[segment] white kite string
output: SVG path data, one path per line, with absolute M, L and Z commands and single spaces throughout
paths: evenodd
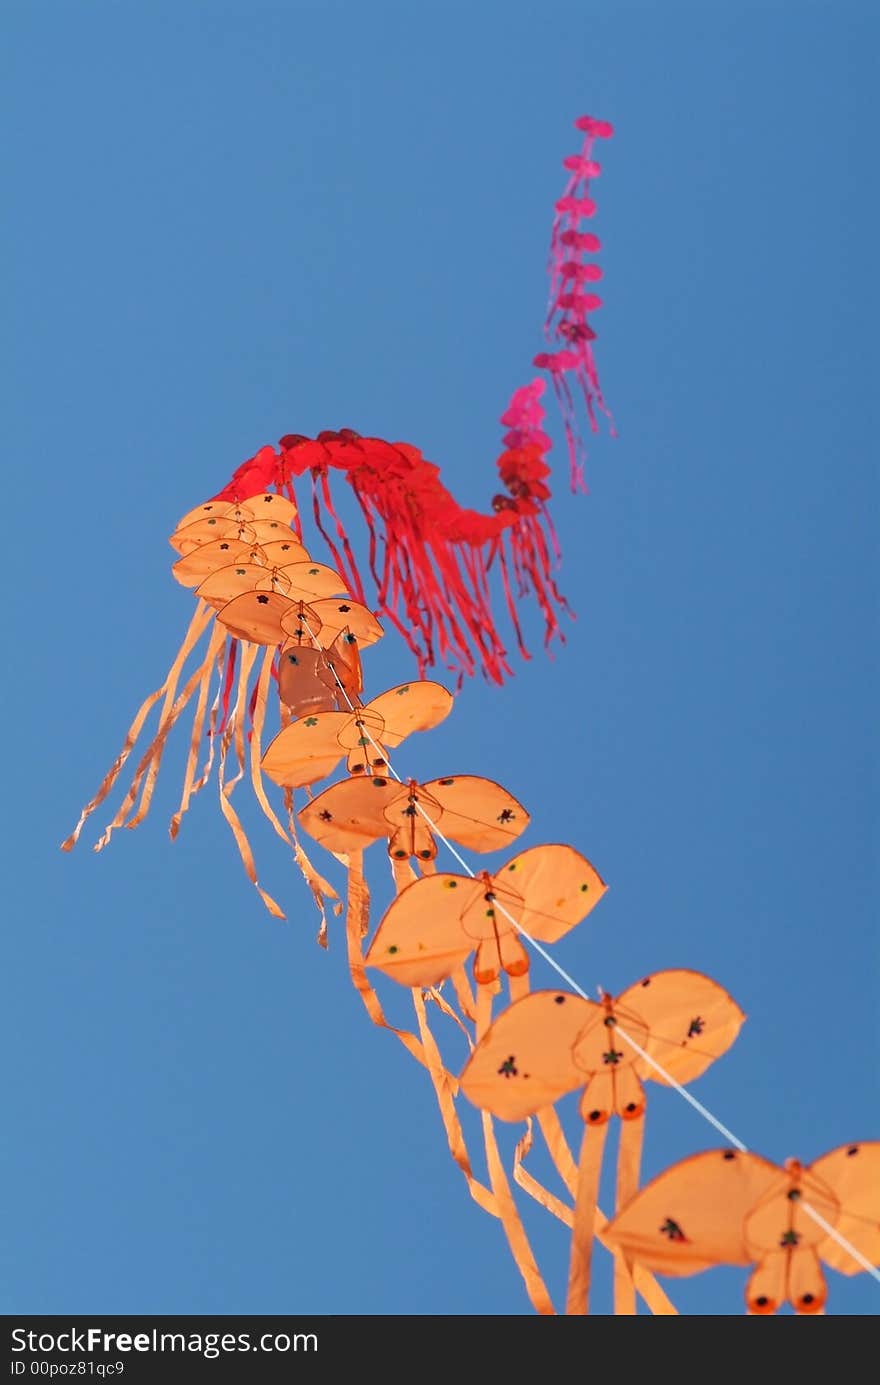
M 748 1153 L 748 1146 L 742 1141 L 668 1072 L 634 1039 L 617 1024 L 615 1030 L 636 1052 L 710 1124 L 732 1145 L 741 1152 Z M 493 897 L 492 904 L 530 945 L 573 990 L 584 999 L 590 1001 L 591 997 L 584 990 L 538 941 L 524 929 L 497 898 Z M 853 1245 L 844 1237 L 815 1209 L 808 1202 L 801 1200 L 799 1205 L 816 1223 L 844 1249 L 880 1284 L 880 1271 Z M 414 805 L 434 833 L 472 879 L 478 879 L 477 874 L 443 833 L 416 798 Z M 405 783 L 391 763 L 386 750 L 376 742 L 365 723 L 359 720 L 358 725 L 365 738 L 379 754 L 390 775 L 399 783 Z M 337 674 L 331 660 L 327 657 L 326 661 L 351 711 L 357 719 L 358 712 Z M 303 622 L 317 649 L 322 647 L 303 616 Z

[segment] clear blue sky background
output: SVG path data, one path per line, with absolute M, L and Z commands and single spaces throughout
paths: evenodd
M 483 773 L 498 778 L 532 810 L 528 842 L 571 841 L 611 882 L 608 897 L 557 953 L 587 988 L 621 989 L 649 970 L 683 965 L 712 973 L 749 1012 L 740 1040 L 694 1089 L 757 1152 L 811 1159 L 844 1141 L 878 1137 L 877 753 L 876 234 L 876 11 L 870 3 L 686 5 L 510 4 L 10 3 L 4 12 L 5 479 L 7 587 L 5 714 L 1 1308 L 7 1312 L 521 1314 L 530 1310 L 498 1227 L 474 1206 L 449 1158 L 428 1082 L 395 1041 L 370 1025 L 348 980 L 340 928 L 320 952 L 310 900 L 280 841 L 250 816 L 264 882 L 289 908 L 286 925 L 268 919 L 245 878 L 212 792 L 199 798 L 175 846 L 166 831 L 179 791 L 186 733 L 171 745 L 151 818 L 97 857 L 88 849 L 107 814 L 71 858 L 57 848 L 112 759 L 136 705 L 160 679 L 190 615 L 190 598 L 171 580 L 166 536 L 179 514 L 218 488 L 242 459 L 284 432 L 348 426 L 421 445 L 462 502 L 485 506 L 494 489 L 499 414 L 540 343 L 550 211 L 582 110 L 615 122 L 597 189 L 606 278 L 597 357 L 621 435 L 591 447 L 588 498 L 567 495 L 563 447 L 556 447 L 555 515 L 566 556 L 560 580 L 579 615 L 554 663 L 538 656 L 502 690 L 469 682 L 446 726 L 397 753 L 403 774 Z M 674 1092 L 652 1089 L 645 1172 L 719 1142 Z M 731 1268 L 670 1285 L 683 1313 L 740 1314 L 746 1274 Z M 555 1292 L 566 1280 L 566 1238 L 537 1208 L 527 1222 Z M 832 1313 L 875 1314 L 878 1285 L 830 1274 Z M 410 676 L 409 655 L 392 633 L 369 657 L 373 691 Z M 537 715 L 542 732 L 521 758 L 515 727 Z M 598 1308 L 611 1308 L 607 1257 L 598 1267 Z

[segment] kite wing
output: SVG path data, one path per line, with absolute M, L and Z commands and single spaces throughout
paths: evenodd
M 469 774 L 430 781 L 422 786 L 423 792 L 433 798 L 440 809 L 438 824 L 444 834 L 471 850 L 487 852 L 505 848 L 524 831 L 530 820 L 529 814 L 516 799 L 494 781 Z M 432 810 L 429 805 L 425 811 L 432 817 Z
M 353 634 L 358 645 L 364 648 L 374 644 L 385 634 L 383 627 L 367 607 L 353 599 L 341 600 L 337 598 L 312 601 L 311 606 L 321 623 L 322 632 L 321 644 L 331 645 L 343 631 Z
M 510 909 L 517 924 L 526 932 L 543 942 L 556 942 L 586 917 L 601 898 L 607 888 L 590 862 L 571 846 L 551 844 L 529 848 L 511 861 L 492 878 L 499 902 L 509 908 L 506 900 L 508 887 L 524 900 L 517 910 Z
M 482 900 L 484 889 L 483 882 L 458 875 L 438 873 L 420 879 L 404 888 L 386 912 L 367 952 L 365 962 L 396 981 L 411 987 L 436 985 L 467 959 L 475 941 L 466 935 L 462 927 L 462 914 L 469 905 Z
M 206 601 L 218 611 L 238 596 L 257 589 L 257 583 L 269 576 L 266 568 L 250 558 L 246 561 L 233 561 L 212 570 L 196 589 L 195 595 Z M 205 549 L 196 549 L 181 561 L 194 563 Z M 212 543 L 205 548 L 216 549 L 218 543 Z
M 601 1007 L 569 993 L 543 991 L 532 993 L 514 1002 L 496 1019 L 476 1046 L 460 1078 L 461 1090 L 475 1106 L 507 1121 L 519 1121 L 551 1105 L 565 1094 L 585 1084 L 586 1076 L 575 1064 L 572 1054 L 579 1035 L 587 1024 L 601 1015 Z
M 333 852 L 347 853 L 362 849 L 391 831 L 384 815 L 394 801 L 406 802 L 408 792 L 395 782 L 379 777 L 358 776 L 331 786 L 315 798 L 299 814 L 299 820 L 307 832 L 322 845 Z
M 339 741 L 352 718 L 350 713 L 329 711 L 302 718 L 281 731 L 268 746 L 262 758 L 261 767 L 266 776 L 281 787 L 294 788 L 310 784 L 328 776 L 337 766 L 346 749 Z
M 257 519 L 273 519 L 289 526 L 297 513 L 297 508 L 287 497 L 275 492 L 262 492 L 252 496 L 243 502 L 215 499 L 203 503 L 195 507 L 182 517 L 175 528 L 175 533 L 201 519 L 222 518 L 249 522 Z
M 283 643 L 284 637 L 281 621 L 284 614 L 292 606 L 289 598 L 278 592 L 250 590 L 235 597 L 218 611 L 217 619 L 235 638 L 262 646 L 275 646 Z
M 727 1051 L 737 1037 L 745 1016 L 727 992 L 714 981 L 698 972 L 682 969 L 674 969 L 653 974 L 625 991 L 620 998 L 620 1003 L 635 1012 L 646 1025 L 648 1033 L 641 1046 L 677 1082 L 686 1083 L 701 1075 L 713 1061 Z M 635 1066 L 640 1076 L 665 1084 L 667 1080 L 643 1058 L 638 1057 Z
M 178 559 L 172 566 L 172 574 L 179 583 L 186 587 L 196 587 L 212 574 L 226 567 L 260 563 L 264 550 L 237 539 L 219 539 L 195 547 Z
M 807 1199 L 822 1215 L 874 1265 L 880 1265 L 880 1141 L 841 1146 L 815 1162 L 807 1172 L 804 1183 Z M 817 1248 L 822 1259 L 834 1269 L 846 1275 L 858 1273 L 863 1267 L 829 1235 Z M 840 1204 L 838 1216 L 834 1217 L 810 1189 L 810 1174 L 821 1179 L 833 1192 Z
M 431 681 L 423 680 L 398 686 L 372 699 L 367 709 L 381 717 L 384 724 L 381 743 L 390 748 L 396 748 L 412 732 L 430 730 L 444 720 L 452 709 L 454 699 L 450 693 L 440 685 Z
M 277 589 L 293 601 L 311 602 L 313 598 L 335 596 L 346 591 L 345 583 L 338 572 L 326 565 L 308 561 L 295 561 L 291 559 L 277 567 L 273 574 L 273 581 L 277 582 Z M 264 579 L 270 575 L 263 573 Z M 275 544 L 267 546 L 274 548 Z
M 744 1227 L 748 1215 L 761 1199 L 785 1187 L 788 1180 L 783 1170 L 756 1155 L 728 1149 L 708 1151 L 681 1161 L 647 1184 L 611 1222 L 604 1233 L 609 1244 L 631 1259 L 655 1271 L 674 1276 L 686 1276 L 718 1264 L 749 1265 L 755 1256 L 746 1243 Z

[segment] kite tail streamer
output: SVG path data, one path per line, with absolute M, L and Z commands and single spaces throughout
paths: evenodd
M 222 627 L 215 625 L 211 635 L 205 673 L 199 685 L 199 693 L 193 725 L 190 747 L 186 764 L 181 800 L 178 810 L 172 817 L 169 828 L 170 835 L 173 841 L 178 834 L 182 818 L 188 809 L 192 797 L 199 787 L 194 783 L 199 751 L 203 735 L 211 679 L 215 669 L 219 669 L 223 662 L 226 636 Z M 210 770 L 210 763 L 200 782 L 204 783 Z M 213 711 L 219 706 L 216 700 Z
M 526 1131 L 517 1143 L 514 1154 L 514 1181 L 537 1202 L 545 1209 L 570 1228 L 573 1224 L 573 1211 L 539 1182 L 525 1166 L 524 1160 L 533 1146 L 533 1122 L 530 1116 L 526 1122 Z
M 532 1123 L 529 1118 L 526 1132 L 516 1146 L 514 1168 L 514 1181 L 536 1201 L 571 1230 L 574 1223 L 574 1210 L 547 1190 L 525 1167 L 524 1162 L 533 1144 Z M 572 1156 L 554 1108 L 549 1107 L 537 1117 L 542 1134 L 554 1160 L 558 1171 L 565 1167 L 569 1172 L 563 1179 L 572 1196 L 576 1195 L 577 1181 L 577 1166 Z M 632 1268 L 636 1288 L 653 1315 L 678 1315 L 678 1311 L 650 1271 L 636 1263 Z M 607 1245 L 604 1234 L 608 1221 L 597 1204 L 594 1228 L 595 1236 L 603 1245 Z
M 645 1121 L 644 1114 L 640 1114 L 636 1119 L 621 1119 L 618 1152 L 615 1211 L 619 1212 L 638 1191 Z M 614 1267 L 614 1302 L 616 1315 L 632 1315 L 636 1314 L 635 1291 L 631 1266 L 622 1252 L 616 1252 Z
M 268 693 L 275 653 L 275 648 L 267 647 L 264 652 L 263 662 L 255 691 L 256 695 L 253 705 L 252 724 L 250 739 L 249 755 L 251 779 L 255 795 L 262 811 L 278 836 L 288 845 L 292 845 L 288 833 L 278 818 L 267 797 L 261 769 L 262 750 L 261 745 L 267 707 Z
M 588 1309 L 592 1247 L 597 1208 L 599 1179 L 607 1130 L 606 1122 L 600 1125 L 585 1124 L 578 1167 L 578 1179 L 574 1213 L 566 1310 L 566 1315 L 587 1315 Z
M 294 791 L 288 788 L 284 792 L 284 800 L 290 837 L 293 843 L 295 861 L 305 882 L 309 888 L 318 912 L 320 921 L 317 941 L 321 947 L 326 949 L 328 945 L 328 930 L 326 914 L 325 901 L 331 902 L 334 915 L 339 916 L 343 906 L 335 889 L 315 868 L 302 846 L 298 834 L 294 811 Z M 285 715 L 282 707 L 282 729 L 292 719 Z M 363 920 L 363 927 L 367 927 L 369 910 L 367 907 Z M 347 860 L 340 862 L 348 868 Z
M 395 886 L 398 894 L 417 878 L 408 859 L 402 860 L 396 860 L 392 858 L 390 863 Z
M 459 965 L 452 972 L 450 978 L 460 1008 L 465 1017 L 473 1022 L 476 1018 L 476 1001 L 464 966 Z
M 233 834 L 246 873 L 269 913 L 281 921 L 286 917 L 277 903 L 259 884 L 254 857 L 249 841 L 238 816 L 230 801 L 233 790 L 244 776 L 246 763 L 244 740 L 244 710 L 248 702 L 248 680 L 259 647 L 248 642 L 242 642 L 237 700 L 224 735 L 218 769 L 219 799 L 221 810 Z M 233 740 L 238 761 L 238 769 L 234 777 L 226 783 L 225 777 L 227 754 Z
M 490 1181 L 499 1209 L 499 1213 L 512 1256 L 522 1277 L 531 1303 L 539 1315 L 555 1315 L 555 1309 L 536 1262 L 524 1228 L 516 1207 L 497 1147 L 491 1114 L 481 1112 Z
M 490 1191 L 475 1177 L 462 1128 L 454 1104 L 454 1096 L 458 1085 L 446 1069 L 428 1021 L 423 995 L 419 989 L 412 989 L 412 996 L 428 1072 L 433 1084 L 451 1155 L 466 1179 L 469 1191 L 474 1200 L 483 1210 L 496 1217 L 502 1217 L 494 1191 Z
M 207 757 L 201 772 L 192 789 L 192 797 L 199 793 L 208 783 L 214 763 L 216 739 L 218 734 L 218 720 L 221 702 L 222 678 L 210 710 L 207 733 L 208 751 Z M 225 652 L 221 651 L 218 661 L 218 668 L 222 670 L 225 656 Z
M 128 828 L 135 828 L 147 813 L 155 779 L 145 788 L 138 813 L 130 820 L 126 821 L 127 814 L 133 805 L 144 780 L 160 761 L 168 736 L 203 679 L 210 676 L 212 656 L 210 652 L 200 667 L 195 670 L 174 703 L 169 713 L 160 724 L 152 742 L 148 746 L 138 765 L 128 791 L 115 816 L 94 846 L 95 851 L 101 851 L 109 842 L 114 831 L 124 825 Z
M 142 822 L 148 813 L 158 775 L 165 741 L 173 723 L 177 718 L 188 700 L 188 697 L 174 701 L 174 694 L 177 682 L 176 678 L 169 686 L 161 712 L 154 752 L 149 764 L 138 809 L 129 821 L 125 823 L 126 828 L 134 829 Z M 199 674 L 209 678 L 217 648 L 212 630 L 208 655 Z M 195 687 L 200 685 L 201 677 L 195 684 L 191 679 L 187 687 L 190 696 Z M 181 652 L 186 648 L 187 638 Z M 209 617 L 214 613 L 209 611 Z
M 482 1110 L 481 1115 L 486 1156 L 491 1185 L 510 1250 L 524 1283 L 532 1305 L 540 1315 L 555 1315 L 555 1309 L 535 1259 L 512 1194 L 498 1149 L 491 1114 Z M 476 1037 L 478 1043 L 485 1034 L 491 1023 L 493 988 L 488 985 L 478 986 L 476 1004 Z
M 429 987 L 423 993 L 424 997 L 429 999 L 437 1005 L 441 1012 L 453 1021 L 464 1036 L 471 1053 L 474 1046 L 472 1038 L 461 1017 L 443 997 L 438 987 Z
M 352 981 L 372 1022 L 395 1035 L 414 1058 L 431 1073 L 431 1063 L 421 1042 L 409 1031 L 396 1028 L 387 1021 L 378 996 L 367 978 L 362 944 L 368 925 L 370 902 L 369 889 L 363 873 L 362 851 L 349 853 L 348 896 L 346 915 L 346 932 L 349 968 Z
M 160 698 L 165 694 L 165 702 L 160 722 L 171 706 L 183 667 L 187 658 L 203 633 L 213 613 L 204 602 L 199 601 L 182 644 L 162 686 L 145 699 L 129 728 L 118 756 L 103 780 L 96 794 L 83 809 L 73 832 L 62 844 L 62 850 L 69 851 L 76 845 L 86 820 L 106 798 L 112 789 L 139 737 L 149 713 Z M 134 801 L 137 790 L 129 802 Z

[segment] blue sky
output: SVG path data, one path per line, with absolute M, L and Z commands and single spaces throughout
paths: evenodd
M 579 615 L 553 661 L 537 656 L 502 689 L 470 681 L 445 726 L 405 744 L 395 759 L 404 775 L 487 774 L 511 789 L 533 814 L 526 842 L 571 841 L 612 885 L 606 898 L 556 953 L 587 989 L 621 990 L 643 973 L 674 965 L 706 971 L 727 987 L 750 1016 L 735 1047 L 693 1088 L 753 1149 L 771 1158 L 814 1158 L 844 1141 L 878 1138 L 877 749 L 877 613 L 873 71 L 878 25 L 870 4 L 566 5 L 491 4 L 13 3 L 5 7 L 4 158 L 12 208 L 4 226 L 7 546 L 26 599 L 9 602 L 4 815 L 6 907 L 0 1301 L 6 1313 L 189 1313 L 522 1314 L 530 1309 L 497 1227 L 475 1207 L 448 1156 L 429 1084 L 400 1047 L 369 1023 L 348 980 L 340 928 L 321 953 L 309 899 L 280 842 L 249 818 L 265 885 L 286 904 L 288 923 L 269 920 L 245 878 L 212 793 L 199 798 L 173 847 L 166 826 L 178 798 L 186 733 L 169 748 L 151 818 L 100 855 L 57 850 L 115 753 L 132 713 L 168 666 L 192 607 L 170 576 L 166 536 L 180 514 L 220 487 L 243 458 L 285 432 L 347 426 L 420 445 L 462 502 L 485 507 L 494 489 L 500 413 L 540 344 L 549 214 L 582 110 L 615 122 L 597 189 L 605 275 L 597 360 L 620 435 L 591 445 L 588 497 L 571 497 L 556 419 L 554 514 L 565 555 L 559 581 Z M 648 1115 L 645 1175 L 718 1140 L 676 1094 L 654 1088 Z M 739 1314 L 746 1273 L 722 1268 L 670 1287 L 682 1313 Z M 525 1208 L 528 1227 L 557 1299 L 566 1281 L 566 1238 L 538 1209 Z M 408 652 L 392 633 L 364 662 L 372 691 L 411 676 Z M 878 1285 L 831 1274 L 831 1313 L 876 1314 Z M 536 717 L 541 734 L 523 757 L 514 728 Z M 610 1311 L 605 1255 L 597 1265 L 597 1309 Z

